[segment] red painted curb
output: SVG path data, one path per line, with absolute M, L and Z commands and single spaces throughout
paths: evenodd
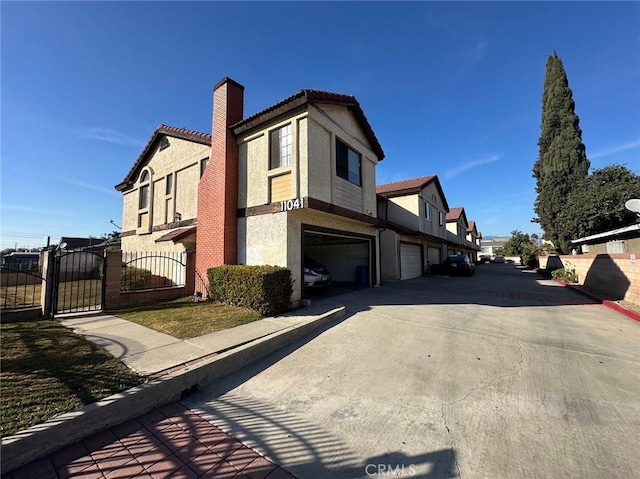
M 603 300 L 602 303 L 606 306 L 639 322 L 640 322 L 640 313 L 630 310 L 626 308 L 619 304 L 609 300 Z
M 574 291 L 576 291 L 598 302 L 611 309 L 639 322 L 640 322 L 640 313 L 630 310 L 619 304 L 615 302 L 610 300 L 602 299 L 592 294 L 565 282 L 559 279 L 554 279 L 555 282 L 569 288 Z

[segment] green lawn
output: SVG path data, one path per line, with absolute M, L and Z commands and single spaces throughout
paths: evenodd
M 1 436 L 9 435 L 52 418 L 60 414 L 73 411 L 83 406 L 143 383 L 143 378 L 135 374 L 110 354 L 54 321 L 4 323 L 0 327 L 0 339 L 2 346 L 0 352 L 1 370 L 0 374 L 1 388 L 0 402 L 1 406 Z
M 261 314 L 253 310 L 225 305 L 213 302 L 194 302 L 192 296 L 172 301 L 144 305 L 114 312 L 115 315 L 122 318 L 181 339 L 188 339 L 245 324 L 262 318 Z

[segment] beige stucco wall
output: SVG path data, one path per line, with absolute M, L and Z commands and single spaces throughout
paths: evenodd
M 197 213 L 197 192 L 200 175 L 200 161 L 208 157 L 210 153 L 210 146 L 176 138 L 169 137 L 170 146 L 162 150 L 156 149 L 145 167 L 151 174 L 151 181 L 153 185 L 151 214 L 152 220 L 151 227 L 164 225 L 173 222 L 175 212 L 180 213 L 182 220 L 196 219 Z M 171 242 L 156 243 L 155 240 L 173 230 L 167 229 L 144 234 L 126 235 L 122 238 L 121 250 L 126 251 L 141 251 L 176 252 L 185 251 L 185 245 Z M 139 193 L 137 182 L 132 189 L 123 192 L 123 207 L 122 230 L 125 232 L 137 230 Z M 166 196 L 166 175 L 173 173 L 173 192 Z
M 420 218 L 420 231 L 442 238 L 446 238 L 446 219 L 444 219 L 444 225 L 440 226 L 439 223 L 439 213 L 442 212 L 446 217 L 446 213 L 443 200 L 440 195 L 437 186 L 433 182 L 429 184 L 421 191 L 420 196 L 423 202 L 429 202 L 432 206 L 432 218 L 429 222 L 425 217 L 423 210 L 419 216 Z
M 375 187 L 375 169 L 378 159 L 371 149 L 364 134 L 355 119 L 346 107 L 331 105 L 310 105 L 307 110 L 266 125 L 258 131 L 253 131 L 238 138 L 239 150 L 239 191 L 238 208 L 245 208 L 270 204 L 269 178 L 291 172 L 291 198 L 302 197 L 310 197 L 374 217 L 377 213 Z M 336 137 L 361 154 L 361 186 L 354 185 L 336 176 L 335 155 L 335 143 Z M 293 154 L 291 164 L 277 169 L 269 170 L 269 132 L 291 123 L 292 130 Z
M 292 301 L 297 302 L 302 298 L 302 225 L 305 224 L 376 237 L 375 246 L 379 251 L 377 236 L 378 228 L 370 226 L 316 210 L 302 209 L 289 212 L 284 212 L 246 217 L 238 220 L 238 264 L 260 265 L 267 264 L 271 265 L 284 266 L 290 269 L 294 283 L 294 289 Z M 375 282 L 380 282 L 378 258 L 373 258 L 378 274 Z
M 170 146 L 162 150 L 157 149 L 145 167 L 149 169 L 154 189 L 152 196 L 152 227 L 165 223 L 166 209 L 166 199 L 170 200 L 170 213 L 179 212 L 184 220 L 197 218 L 197 191 L 200 174 L 200 161 L 210 155 L 210 146 L 175 138 L 169 137 Z M 137 230 L 138 200 L 138 184 L 136 183 L 133 188 L 124 192 L 123 197 L 123 208 L 122 227 L 123 231 Z M 165 195 L 166 175 L 170 173 L 174 173 L 174 186 L 172 195 Z M 169 219 L 170 223 L 173 219 L 172 213 Z

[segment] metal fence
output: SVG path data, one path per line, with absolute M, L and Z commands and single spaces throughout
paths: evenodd
M 13 265 L 2 266 L 0 273 L 0 309 L 4 310 L 13 309 L 21 309 L 41 306 L 41 300 L 43 279 L 42 274 L 41 265 L 37 259 L 27 264 Z
M 149 252 L 122 252 L 121 291 L 133 291 L 181 286 L 185 286 L 186 278 L 186 253 L 182 252 L 167 253 Z

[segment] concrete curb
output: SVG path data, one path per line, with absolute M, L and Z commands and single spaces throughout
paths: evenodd
M 580 288 L 578 288 L 559 279 L 554 279 L 555 282 L 562 285 L 587 297 L 595 301 L 600 303 L 609 308 L 630 318 L 640 322 L 640 313 L 630 310 L 619 304 L 613 301 L 600 298 L 597 296 Z
M 202 387 L 244 367 L 311 333 L 345 314 L 345 307 L 342 306 L 297 325 L 276 332 L 218 355 L 193 367 L 170 374 L 89 405 L 70 413 L 63 414 L 51 420 L 2 439 L 0 454 L 2 458 L 1 474 L 4 474 L 30 462 L 45 456 L 94 434 L 134 418 L 151 410 L 177 400 L 198 387 Z

